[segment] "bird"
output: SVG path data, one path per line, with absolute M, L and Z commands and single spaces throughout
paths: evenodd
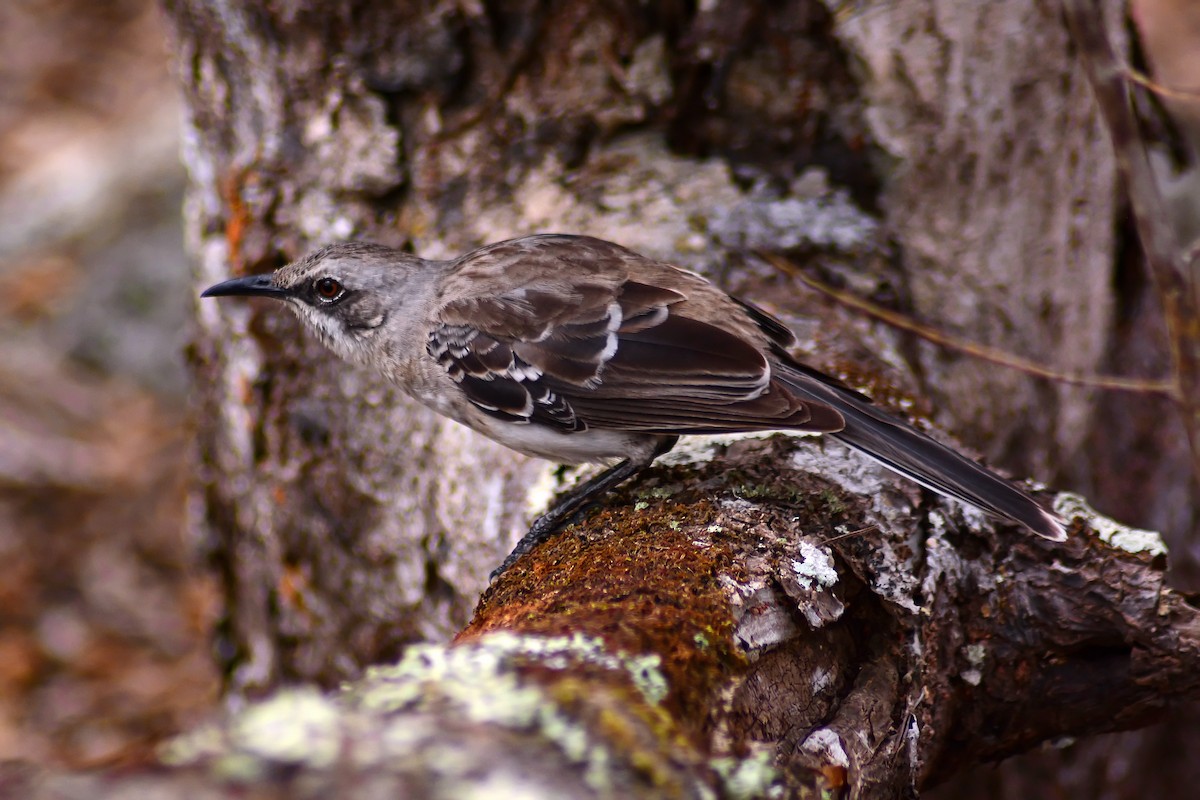
M 201 297 L 260 296 L 284 302 L 328 349 L 346 361 L 376 371 L 425 406 L 520 453 L 565 464 L 606 463 L 610 468 L 563 495 L 530 529 L 491 577 L 495 578 L 597 498 L 650 465 L 686 435 L 785 430 L 825 434 L 923 486 L 1057 542 L 1067 538 L 1063 520 L 1007 480 L 882 409 L 848 385 L 791 357 L 795 336 L 784 323 L 752 303 L 733 297 L 699 274 L 594 237 L 566 234 L 534 234 L 489 244 L 450 260 L 426 260 L 406 251 L 358 240 L 326 245 L 272 272 L 234 278 L 206 288 Z

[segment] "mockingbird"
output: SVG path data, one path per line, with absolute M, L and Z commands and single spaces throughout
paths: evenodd
M 319 249 L 273 273 L 236 278 L 208 288 L 202 296 L 260 295 L 285 301 L 324 344 L 344 359 L 376 370 L 426 406 L 519 452 L 562 463 L 619 462 L 570 492 L 535 523 L 493 577 L 542 540 L 588 502 L 651 464 L 685 435 L 788 429 L 828 434 L 924 486 L 1057 541 L 1066 538 L 1062 521 L 1007 481 L 872 405 L 867 397 L 790 357 L 793 334 L 779 321 L 750 303 L 733 298 L 696 274 L 592 237 L 553 234 L 527 236 L 488 245 L 449 261 L 431 261 L 375 243 L 342 242 Z

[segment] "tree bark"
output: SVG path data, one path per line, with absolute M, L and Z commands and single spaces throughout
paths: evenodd
M 835 443 L 816 449 L 801 436 L 693 447 L 618 492 L 599 511 L 528 554 L 490 588 L 454 646 L 416 646 L 398 666 L 382 666 L 331 697 L 297 687 L 173 743 L 165 754 L 175 771 L 134 781 L 92 778 L 87 796 L 120 797 L 132 787 L 167 797 L 201 791 L 230 797 L 249 788 L 268 797 L 367 796 L 456 797 L 473 790 L 499 797 L 911 797 L 969 765 L 996 760 L 1043 742 L 1143 725 L 1174 702 L 1200 693 L 1200 611 L 1165 586 L 1159 540 L 1075 516 L 1072 540 L 1059 546 L 1009 530 L 982 532 L 956 508 L 923 509 L 935 532 L 923 540 L 912 540 L 917 494 L 889 496 L 883 474 Z M 27 797 L 53 797 L 61 777 L 23 778 Z M 873 503 L 855 491 L 870 482 L 881 489 Z
M 366 237 L 442 258 L 505 236 L 552 230 L 594 234 L 700 271 L 785 318 L 799 332 L 806 360 L 867 387 L 876 398 L 932 415 L 1007 466 L 1044 477 L 1073 475 L 1085 489 L 1111 485 L 1130 453 L 1106 445 L 1081 458 L 1081 448 L 1125 418 L 1116 402 L 934 350 L 867 324 L 743 253 L 751 248 L 786 253 L 820 275 L 964 336 L 1044 359 L 1061 369 L 1102 370 L 1153 323 L 1112 330 L 1127 301 L 1112 288 L 1121 248 L 1112 157 L 1056 8 L 1028 0 L 976 8 L 929 0 L 830 9 L 816 2 L 681 4 L 224 3 L 167 0 L 189 112 L 185 158 L 192 175 L 187 214 L 199 288 L 234 274 L 270 269 L 327 240 Z M 785 637 L 750 670 L 724 667 L 714 682 L 743 706 L 703 712 L 701 750 L 742 754 L 750 741 L 772 742 L 785 769 L 822 770 L 841 757 L 813 750 L 835 730 L 849 771 L 842 785 L 867 796 L 901 796 L 970 764 L 1002 758 L 1050 737 L 1141 725 L 1168 699 L 1161 678 L 1189 661 L 1187 605 L 1163 589 L 1158 565 L 1128 559 L 1083 535 L 1058 552 L 1021 540 L 944 530 L 945 509 L 914 522 L 919 494 L 868 471 L 842 485 L 873 495 L 868 514 L 810 516 L 791 444 L 755 450 L 757 478 L 805 509 L 798 528 L 780 510 L 712 518 L 731 548 L 749 547 L 764 524 L 785 540 L 756 574 L 794 627 L 813 629 L 798 646 Z M 193 362 L 198 398 L 198 528 L 224 578 L 228 613 L 221 634 L 231 697 L 255 696 L 288 680 L 332 686 L 422 640 L 442 640 L 462 625 L 486 577 L 560 476 L 438 419 L 375 378 L 336 361 L 275 306 L 198 304 Z M 884 528 L 835 543 L 839 591 L 821 592 L 812 618 L 777 564 L 828 538 L 831 519 Z M 1120 495 L 1143 498 L 1146 519 L 1173 521 L 1176 541 L 1196 523 L 1185 477 L 1158 466 Z M 811 674 L 816 657 L 833 682 L 819 699 L 766 688 L 762 663 L 793 676 Z M 717 508 L 732 479 L 680 466 L 695 496 L 685 506 Z M 1149 440 L 1169 440 L 1170 419 L 1143 411 Z M 1133 584 L 1146 601 L 1133 610 L 1102 594 Z M 527 598 L 500 616 L 506 628 L 519 625 Z M 567 556 L 538 580 L 581 568 Z M 495 627 L 486 602 L 474 625 Z M 605 568 L 599 560 L 582 587 L 595 585 Z M 810 712 L 771 719 L 775 707 Z M 1193 691 L 1181 678 L 1172 696 Z

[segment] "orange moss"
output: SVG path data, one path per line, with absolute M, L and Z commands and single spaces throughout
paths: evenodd
M 241 187 L 249 173 L 248 167 L 232 171 L 224 176 L 220 183 L 220 193 L 229 211 L 225 232 L 226 241 L 228 246 L 228 258 L 230 265 L 241 264 L 241 244 L 250 222 L 250 212 L 242 198 Z
M 588 517 L 586 530 L 573 525 L 543 544 L 511 568 L 482 598 L 471 623 L 457 638 L 460 642 L 497 629 L 551 636 L 582 634 L 602 638 L 611 650 L 632 654 L 657 653 L 670 688 L 664 707 L 673 718 L 692 730 L 699 730 L 711 691 L 746 665 L 732 638 L 733 623 L 726 597 L 717 576 L 730 568 L 731 555 L 720 539 L 706 532 L 716 512 L 706 500 L 687 504 L 666 500 L 604 509 Z

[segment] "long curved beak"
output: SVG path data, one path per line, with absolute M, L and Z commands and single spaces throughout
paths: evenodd
M 209 287 L 201 293 L 201 297 L 240 296 L 267 296 L 283 300 L 290 293 L 271 284 L 271 273 L 262 273 L 228 280 Z

